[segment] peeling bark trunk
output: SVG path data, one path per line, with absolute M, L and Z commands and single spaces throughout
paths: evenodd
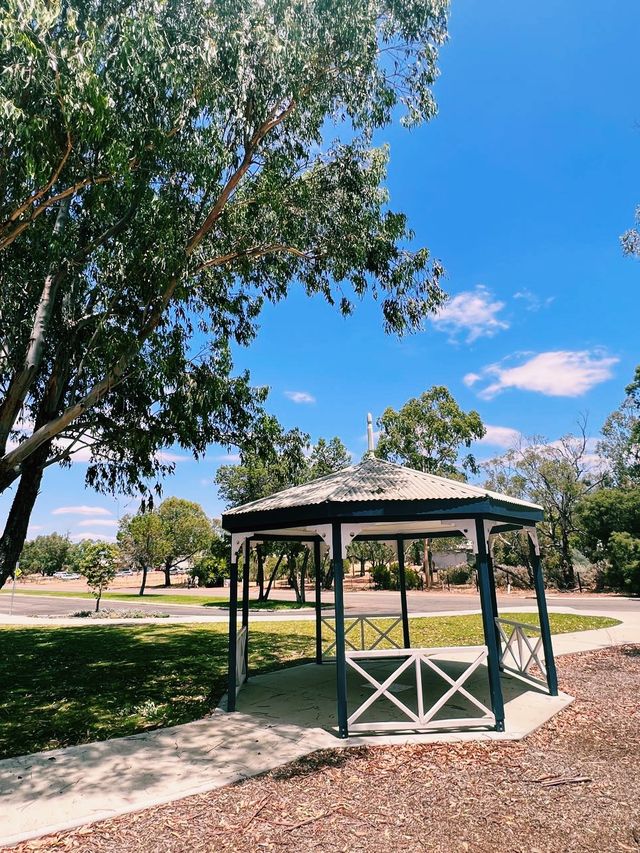
M 62 272 L 53 266 L 45 279 L 33 322 L 29 340 L 22 365 L 13 376 L 7 390 L 5 398 L 0 406 L 0 457 L 5 455 L 8 436 L 14 426 L 22 408 L 24 401 L 40 367 L 45 349 L 47 333 L 56 301 L 59 285 L 62 279 Z M 65 199 L 60 205 L 53 230 L 54 238 L 62 232 L 68 214 L 70 199 Z
M 264 597 L 264 556 L 261 545 L 257 545 L 256 549 L 257 563 L 257 584 L 259 589 L 258 600 L 261 601 L 265 600 Z
M 139 592 L 139 596 L 143 596 L 145 591 L 146 586 L 148 569 L 145 564 L 142 568 L 142 577 L 141 584 Z
M 269 579 L 265 595 L 263 600 L 268 600 L 272 585 L 275 579 L 276 575 L 281 563 L 285 553 L 281 553 L 279 557 Z
M 32 456 L 25 465 L 8 515 L 0 542 L 0 589 L 8 578 L 12 577 L 24 544 L 32 511 L 38 495 L 44 469 L 43 465 L 49 453 L 50 444 L 39 448 L 37 453 Z

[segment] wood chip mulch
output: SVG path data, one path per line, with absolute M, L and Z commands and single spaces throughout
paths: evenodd
M 575 703 L 523 742 L 362 748 L 345 751 L 324 751 L 270 773 L 227 788 L 20 845 L 14 851 L 69 850 L 90 853 L 205 851 L 244 853 L 250 851 L 381 851 L 469 851 L 473 853 L 565 851 L 640 852 L 640 646 L 628 646 L 560 658 L 558 663 L 561 687 L 576 697 Z

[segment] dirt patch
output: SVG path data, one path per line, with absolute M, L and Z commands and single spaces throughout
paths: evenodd
M 576 696 L 576 702 L 527 740 L 513 743 L 482 743 L 327 751 L 234 786 L 22 845 L 17 850 L 54 849 L 93 851 L 217 851 L 291 851 L 427 851 L 491 853 L 497 850 L 539 853 L 550 851 L 640 851 L 640 646 L 628 646 L 560 658 L 558 662 L 562 688 Z

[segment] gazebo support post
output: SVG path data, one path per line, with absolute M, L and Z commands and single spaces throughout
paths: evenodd
M 410 636 L 408 614 L 406 590 L 406 580 L 404 550 L 404 541 L 399 537 L 396 541 L 397 547 L 398 567 L 398 571 L 400 591 L 402 620 L 403 636 L 403 644 L 406 649 L 410 648 Z
M 232 553 L 230 565 L 230 590 L 229 613 L 229 623 L 228 672 L 227 701 L 227 710 L 230 712 L 236 710 L 236 666 L 237 644 L 237 586 L 238 576 L 237 555 Z
M 500 653 L 496 638 L 495 625 L 496 614 L 493 604 L 489 574 L 488 554 L 483 521 L 479 519 L 475 521 L 477 546 L 476 563 L 477 567 L 485 642 L 488 650 L 488 667 L 489 685 L 492 709 L 495 719 L 495 731 L 504 731 L 504 703 L 500 678 Z
M 558 681 L 554 655 L 553 651 L 549 619 L 544 586 L 544 581 L 540 557 L 538 550 L 529 536 L 530 556 L 533 570 L 533 574 L 544 655 L 547 674 L 547 682 L 550 695 L 558 696 Z
M 344 614 L 343 571 L 342 548 L 342 532 L 340 523 L 332 523 L 332 552 L 334 583 L 335 638 L 337 690 L 337 708 L 339 737 L 348 738 L 347 682 L 346 673 Z
M 487 542 L 487 556 L 488 572 L 492 606 L 495 618 L 499 616 L 497 601 L 495 578 L 494 565 L 488 540 Z M 502 656 L 502 640 L 498 626 L 494 619 L 494 628 L 496 637 L 496 641 L 500 660 Z M 503 667 L 500 663 L 500 668 L 502 671 Z
M 248 679 L 248 662 L 249 640 L 248 634 L 249 614 L 249 584 L 250 562 L 251 549 L 249 540 L 247 539 L 244 544 L 243 553 L 242 600 L 242 627 L 246 629 L 247 633 L 244 644 L 245 670 L 245 679 Z
M 322 611 L 321 592 L 322 588 L 321 577 L 321 566 L 320 541 L 316 540 L 313 544 L 314 567 L 315 575 L 315 607 L 316 629 L 316 664 L 322 665 Z

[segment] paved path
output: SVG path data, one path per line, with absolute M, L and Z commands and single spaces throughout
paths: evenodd
M 17 616 L 63 617 L 80 610 L 94 608 L 93 600 L 52 596 L 28 595 L 16 593 L 13 605 L 13 614 Z M 452 611 L 474 611 L 480 609 L 479 596 L 467 593 L 409 592 L 408 597 L 408 610 L 413 615 L 428 613 L 444 613 Z M 159 596 L 152 600 L 118 602 L 110 600 L 104 600 L 102 606 L 118 611 L 148 610 L 181 617 L 188 616 L 214 617 L 213 621 L 226 621 L 228 612 L 222 608 L 192 604 L 163 604 Z M 620 596 L 604 596 L 552 594 L 547 597 L 549 605 L 554 606 L 578 608 L 584 611 L 640 613 L 640 598 L 627 598 Z M 346 612 L 375 615 L 399 613 L 400 605 L 398 593 L 382 591 L 348 592 L 345 597 Z M 535 606 L 535 596 L 500 595 L 497 602 L 501 610 L 508 608 L 524 609 L 528 606 Z M 308 618 L 312 610 L 305 612 L 280 610 L 276 611 L 251 611 L 251 620 L 264 618 L 281 620 L 298 617 Z M 11 607 L 10 594 L 3 592 L 0 596 L 0 623 L 9 615 Z M 292 595 L 287 591 L 279 589 L 274 597 L 290 599 Z M 322 599 L 328 603 L 333 603 L 333 595 L 326 592 Z
M 350 746 L 365 740 L 353 738 L 341 742 L 324 730 L 282 725 L 269 728 L 254 718 L 240 714 L 228 715 L 218 712 L 208 718 L 185 725 L 107 741 L 30 755 L 0 762 L 0 846 L 154 805 L 222 786 L 286 763 L 321 748 Z M 557 655 L 631 642 L 640 643 L 640 613 L 606 611 L 606 615 L 618 617 L 623 624 L 611 628 L 553 637 Z M 539 695 L 520 709 L 530 731 L 571 700 L 562 695 L 557 702 Z M 483 733 L 484 738 L 511 738 L 527 734 L 514 715 L 510 714 L 509 729 L 505 734 Z M 386 738 L 384 742 L 433 741 L 438 735 Z M 532 704 L 540 704 L 539 717 L 531 716 Z M 448 735 L 446 739 L 460 739 L 461 735 Z M 381 742 L 370 737 L 366 743 Z M 542 708 L 543 700 L 553 705 Z

